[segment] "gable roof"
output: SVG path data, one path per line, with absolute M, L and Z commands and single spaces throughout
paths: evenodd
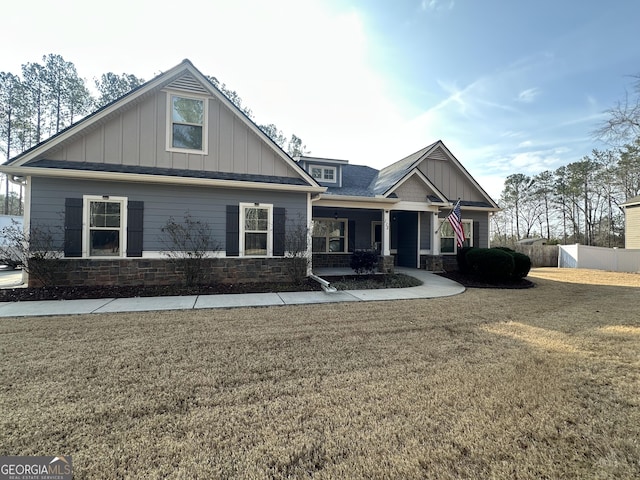
M 323 197 L 361 197 L 381 199 L 388 199 L 397 198 L 395 191 L 405 182 L 414 177 L 424 184 L 431 192 L 425 198 L 430 202 L 436 204 L 446 204 L 453 203 L 457 199 L 449 199 L 418 167 L 424 159 L 431 155 L 435 158 L 450 161 L 454 166 L 477 190 L 483 201 L 461 199 L 461 205 L 467 207 L 498 210 L 498 206 L 445 146 L 443 142 L 439 140 L 380 170 L 365 166 L 347 164 L 342 166 L 342 186 L 329 186 Z
M 636 196 L 629 199 L 625 202 L 620 205 L 623 207 L 627 207 L 631 206 L 640 205 L 640 196 Z
M 398 161 L 381 170 L 373 187 L 376 192 L 381 195 L 388 195 L 392 193 L 397 184 L 420 170 L 417 169 L 421 162 L 432 154 L 436 154 L 440 156 L 444 155 L 478 191 L 487 202 L 481 202 L 461 201 L 461 206 L 487 207 L 499 209 L 498 205 L 485 191 L 448 149 L 441 140 L 437 141 Z M 430 186 L 443 200 L 452 202 L 457 199 L 447 199 L 429 180 L 424 177 Z
M 41 160 L 46 159 L 47 153 L 62 145 L 69 143 L 78 138 L 95 126 L 107 121 L 123 111 L 133 104 L 164 88 L 176 88 L 194 93 L 206 94 L 215 98 L 235 114 L 237 118 L 275 153 L 276 157 L 280 159 L 297 174 L 304 184 L 310 186 L 312 191 L 325 191 L 322 187 L 249 118 L 204 76 L 189 60 L 185 59 L 181 63 L 106 105 L 72 125 L 15 157 L 0 167 L 1 170 L 7 173 L 20 175 L 21 167 L 43 167 Z M 73 165 L 65 165 L 56 161 L 57 165 L 64 169 L 69 169 L 73 168 L 87 172 L 92 172 L 91 163 L 81 167 L 77 162 Z M 263 176 L 254 176 L 254 181 L 264 181 Z M 47 169 L 53 169 L 56 165 L 50 164 L 46 164 Z M 175 170 L 173 177 L 180 176 L 179 171 Z M 163 174 L 158 170 L 157 174 Z
M 415 169 L 425 155 L 436 144 L 434 143 L 382 169 L 372 185 L 372 189 L 379 195 L 384 195 L 394 188 L 398 182 L 408 175 L 414 169 Z

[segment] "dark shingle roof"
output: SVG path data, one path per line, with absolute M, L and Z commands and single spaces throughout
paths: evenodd
M 375 194 L 369 187 L 378 174 L 378 170 L 368 166 L 352 165 L 342 165 L 342 187 L 328 187 L 326 194 L 334 195 L 351 196 L 374 197 Z
M 460 206 L 463 207 L 476 207 L 489 208 L 493 208 L 494 206 L 487 202 L 481 201 L 469 201 L 461 200 L 460 202 Z M 458 201 L 456 200 L 448 200 L 452 203 L 454 204 Z
M 416 163 L 427 151 L 433 147 L 434 143 L 386 167 L 380 171 L 377 177 L 371 186 L 374 194 L 381 195 L 388 191 L 391 188 L 414 168 Z
M 623 205 L 629 206 L 633 206 L 636 204 L 640 203 L 640 196 L 638 196 L 630 198 L 623 203 Z
M 165 168 L 99 163 L 47 160 L 29 161 L 24 167 L 31 167 L 70 170 L 94 171 L 105 172 L 150 175 L 193 178 L 238 181 L 307 186 L 307 182 L 300 178 L 246 174 L 242 174 L 227 172 L 217 172 L 181 169 Z

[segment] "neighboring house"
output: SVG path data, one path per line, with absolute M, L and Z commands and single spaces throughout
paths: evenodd
M 542 245 L 546 245 L 549 239 L 537 237 L 535 238 L 525 238 L 515 242 L 519 245 L 527 246 Z
M 308 157 L 292 159 L 221 93 L 187 60 L 0 167 L 0 171 L 26 186 L 25 225 L 44 225 L 60 231 L 58 241 L 69 267 L 60 277 L 60 284 L 161 284 L 176 281 L 174 268 L 163 254 L 162 228 L 171 216 L 179 222 L 187 212 L 194 218 L 208 222 L 220 249 L 209 263 L 211 281 L 286 280 L 288 274 L 287 235 L 302 225 L 312 231 L 313 266 L 346 266 L 354 249 L 376 248 L 382 255 L 384 270 L 398 266 L 438 268 L 443 257 L 457 252 L 452 231 L 445 218 L 459 197 L 468 245 L 488 246 L 490 213 L 499 208 L 446 147 L 439 141 L 379 171 L 365 166 L 349 165 L 347 161 Z
M 624 209 L 625 217 L 625 249 L 640 249 L 640 196 L 636 196 L 626 201 L 625 203 L 621 205 Z

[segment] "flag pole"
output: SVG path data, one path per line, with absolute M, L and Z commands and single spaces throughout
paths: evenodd
M 449 215 L 452 213 L 459 204 L 461 200 L 459 196 L 456 203 L 456 204 L 452 207 L 450 212 Z M 438 234 L 439 231 L 441 227 L 444 222 L 442 222 L 438 227 L 434 233 L 434 234 Z M 446 219 L 448 216 L 444 218 Z

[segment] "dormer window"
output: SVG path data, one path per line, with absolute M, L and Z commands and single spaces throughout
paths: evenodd
M 315 165 L 310 166 L 310 172 L 313 178 L 318 181 L 323 182 L 336 183 L 336 167 L 321 166 Z
M 203 98 L 191 97 L 174 94 L 169 94 L 168 118 L 168 142 L 167 149 L 171 151 L 190 152 L 205 154 L 207 153 L 206 129 L 207 113 L 207 101 Z

